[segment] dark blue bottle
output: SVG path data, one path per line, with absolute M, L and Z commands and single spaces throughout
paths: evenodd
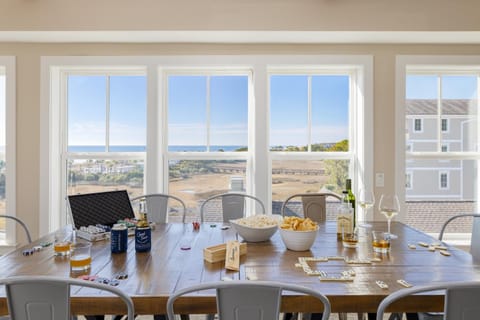
M 135 248 L 136 252 L 149 252 L 151 249 L 151 228 L 148 222 L 146 213 L 143 214 L 143 219 L 141 220 L 137 223 L 137 227 L 135 229 Z

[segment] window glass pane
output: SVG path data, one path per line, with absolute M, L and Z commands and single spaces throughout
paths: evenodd
M 109 122 L 110 136 L 109 135 L 110 151 L 115 152 L 126 152 L 145 151 L 146 141 L 146 77 L 142 76 L 112 76 L 110 79 L 110 118 Z
M 203 201 L 211 196 L 231 191 L 234 192 L 245 192 L 246 170 L 246 161 L 238 160 L 169 160 L 169 193 L 182 199 L 186 204 L 188 213 L 185 221 L 191 221 L 195 219 L 199 220 L 199 214 L 198 209 Z M 214 211 L 208 221 L 220 221 L 213 218 L 220 216 L 220 211 Z
M 305 151 L 308 144 L 308 134 L 307 130 L 308 124 L 308 76 L 284 75 L 275 75 L 270 77 L 270 147 L 272 151 Z
M 406 105 L 407 133 L 407 143 L 412 145 L 412 149 L 416 151 L 436 151 L 447 152 L 477 151 L 478 140 L 477 135 L 477 77 L 469 75 L 440 75 L 426 76 L 407 75 Z M 477 160 L 452 160 L 445 157 L 422 159 L 407 155 L 406 170 L 410 176 L 407 180 L 406 199 L 407 223 L 423 231 L 438 233 L 444 221 L 457 214 L 476 212 L 478 187 L 477 186 L 478 167 Z M 448 228 L 447 233 L 470 233 L 472 227 L 466 219 Z M 417 118 L 423 121 L 422 133 L 415 133 L 408 120 Z M 441 87 L 441 91 L 436 88 Z
M 341 151 L 339 150 L 331 150 L 334 144 L 341 141 L 348 141 L 349 131 L 349 76 L 342 75 L 340 76 L 312 76 L 311 85 L 312 98 L 311 102 L 312 106 L 312 130 L 311 135 L 312 151 Z
M 241 149 L 247 151 L 248 139 L 248 76 L 211 76 L 210 81 L 210 151 L 225 150 L 232 149 L 236 150 Z
M 207 117 L 206 111 L 207 95 L 207 77 L 203 76 L 180 76 L 177 75 L 168 77 L 168 151 L 206 151 L 207 141 L 207 129 L 206 125 Z
M 283 201 L 293 194 L 302 193 L 332 192 L 340 195 L 345 186 L 345 181 L 348 175 L 349 160 L 311 160 L 307 161 L 295 160 L 276 160 L 272 162 L 272 213 L 277 214 L 281 214 L 281 208 Z M 333 218 L 335 212 L 331 212 Z
M 143 191 L 144 161 L 134 160 L 104 160 L 83 159 L 67 160 L 67 194 L 82 194 L 87 193 L 126 189 L 131 197 L 142 195 Z
M 406 76 L 406 97 L 409 99 L 423 100 L 426 99 L 437 99 L 438 95 L 438 77 L 435 75 L 413 75 L 411 74 Z
M 449 128 L 448 132 L 443 132 L 441 139 L 444 140 L 452 141 L 450 151 L 465 151 L 478 152 L 477 123 L 478 110 L 477 103 L 477 76 L 442 76 L 442 116 L 447 118 L 449 122 Z
M 68 79 L 68 152 L 98 152 L 105 151 L 106 145 L 106 76 L 92 76 L 70 75 Z
M 443 222 L 452 216 L 463 213 L 472 213 L 476 212 L 476 195 L 478 191 L 477 183 L 478 169 L 478 165 L 476 160 L 460 160 L 450 161 L 446 163 L 436 160 L 412 160 L 406 164 L 409 171 L 411 174 L 411 181 L 415 181 L 411 189 L 406 189 L 407 223 L 418 229 L 428 232 L 439 232 Z M 458 226 L 446 231 L 449 232 L 457 232 L 471 233 L 471 225 L 466 221 L 462 220 L 463 227 Z M 444 171 L 448 167 L 448 172 L 442 178 L 439 171 Z M 439 178 L 444 180 L 439 183 L 432 183 L 432 181 L 438 181 Z M 444 183 L 445 187 L 441 187 L 441 183 Z

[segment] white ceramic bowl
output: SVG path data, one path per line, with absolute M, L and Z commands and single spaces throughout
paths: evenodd
M 310 249 L 314 242 L 316 238 L 318 231 L 318 226 L 316 230 L 308 231 L 298 231 L 283 229 L 280 228 L 280 234 L 283 241 L 287 249 L 294 251 L 306 251 Z
M 266 227 L 250 227 L 237 223 L 236 220 L 230 220 L 231 225 L 242 238 L 247 242 L 260 242 L 269 240 L 277 230 L 279 226 L 275 225 Z

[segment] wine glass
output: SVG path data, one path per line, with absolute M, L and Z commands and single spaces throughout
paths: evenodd
M 372 225 L 366 222 L 367 220 L 368 210 L 373 207 L 375 203 L 375 199 L 373 191 L 370 189 L 362 188 L 359 193 L 358 202 L 360 208 L 362 208 L 362 212 L 363 216 L 359 220 L 359 227 L 361 227 L 368 228 Z
M 390 229 L 391 221 L 393 218 L 395 216 L 399 213 L 400 209 L 399 201 L 397 196 L 396 195 L 386 194 L 382 194 L 379 204 L 379 211 L 387 218 L 388 228 L 388 233 L 390 238 L 393 239 L 399 238 L 397 236 L 391 233 Z

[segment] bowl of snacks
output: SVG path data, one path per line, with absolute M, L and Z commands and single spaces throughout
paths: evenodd
M 231 225 L 242 238 L 247 242 L 260 242 L 269 240 L 278 229 L 278 225 L 281 220 L 281 216 L 277 215 L 266 215 L 262 214 L 260 215 L 255 215 L 234 220 L 230 220 Z
M 287 249 L 294 251 L 306 251 L 310 249 L 314 242 L 316 238 L 318 231 L 318 224 L 310 219 L 291 216 L 286 216 L 288 217 L 284 217 L 283 221 L 280 226 L 280 234 L 283 241 Z

